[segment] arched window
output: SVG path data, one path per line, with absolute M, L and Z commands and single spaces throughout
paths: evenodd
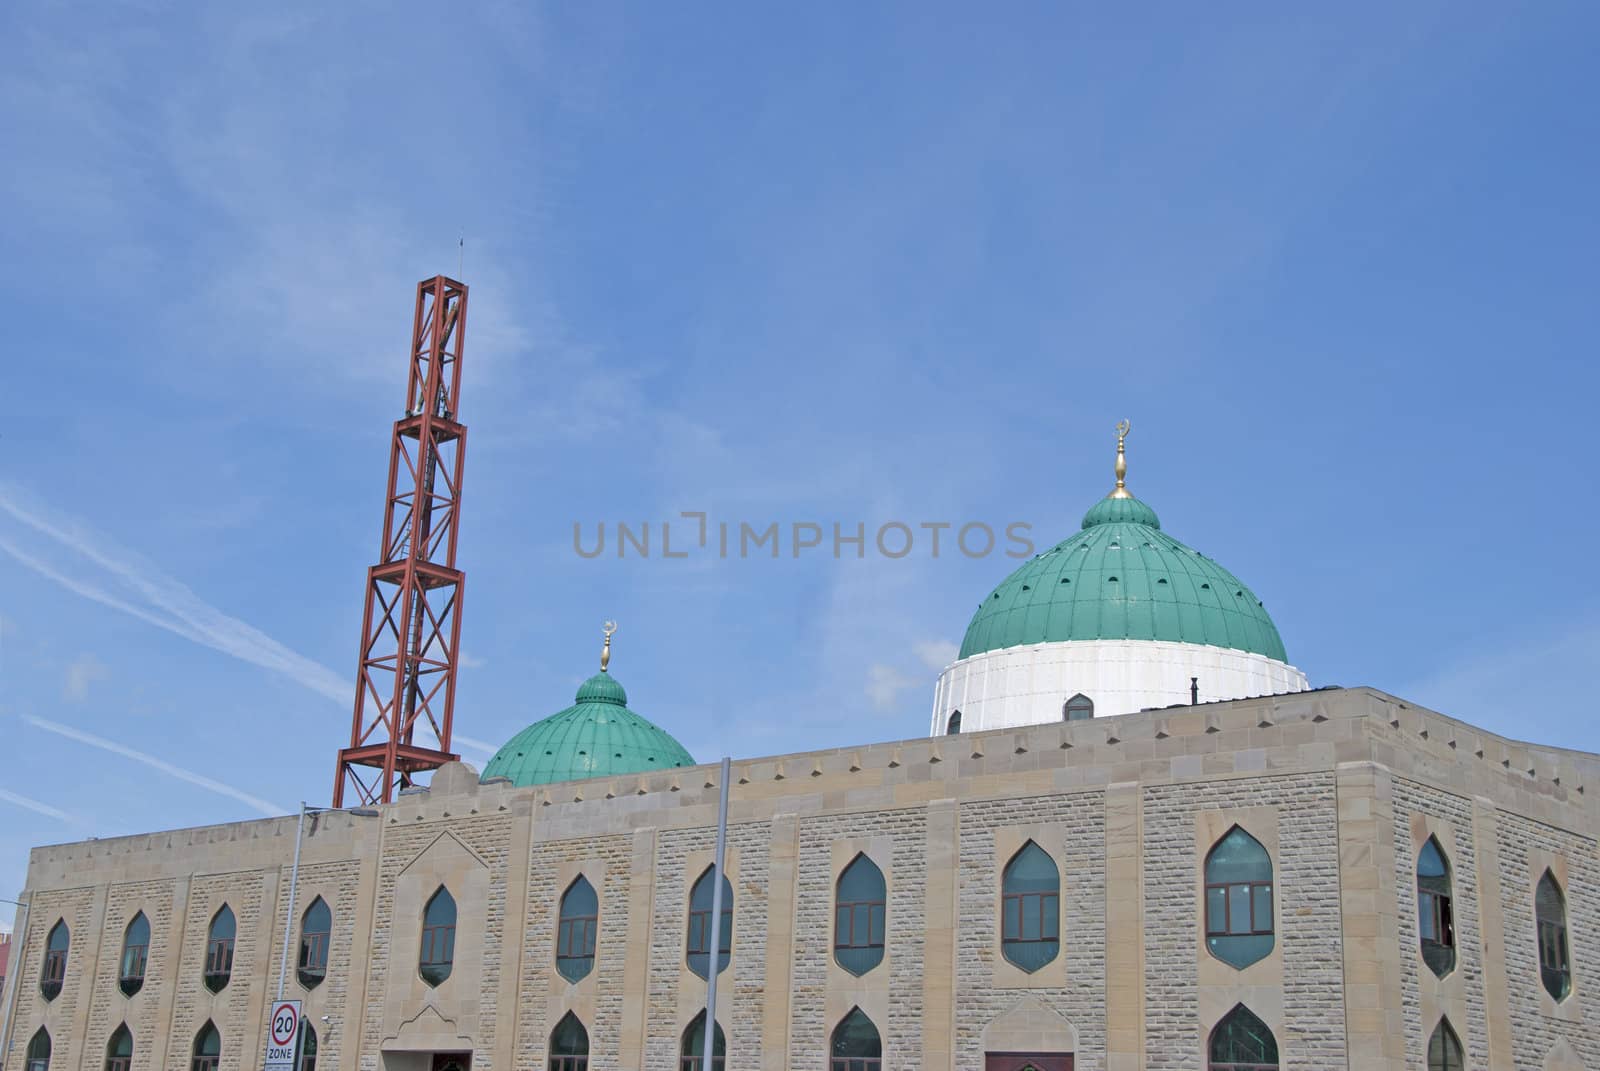
M 70 944 L 70 932 L 63 919 L 58 921 L 50 931 L 47 940 L 46 951 L 41 974 L 40 985 L 42 994 L 47 1001 L 53 1000 L 62 990 Z
M 26 1054 L 25 1071 L 48 1071 L 52 1048 L 50 1035 L 46 1029 L 41 1027 L 33 1036 L 29 1043 Z
M 1219 1022 L 1212 1032 L 1208 1052 L 1208 1071 L 1277 1071 L 1280 1064 L 1276 1042 L 1270 1028 L 1241 1003 Z
M 1447 858 L 1436 839 L 1430 836 L 1420 852 L 1417 865 L 1417 884 L 1419 931 L 1423 959 L 1430 969 L 1441 979 L 1453 969 L 1456 958 L 1454 935 L 1451 874 Z
M 708 868 L 695 883 L 691 892 L 687 944 L 687 962 L 692 971 L 703 978 L 708 977 L 712 936 L 711 921 L 715 888 L 713 881 L 714 868 Z M 726 969 L 730 961 L 733 932 L 733 889 L 725 873 L 722 878 L 722 893 L 719 952 L 717 968 L 718 974 Z
M 1079 692 L 1065 702 L 1063 709 L 1063 720 L 1069 721 L 1090 719 L 1094 717 L 1094 705 L 1093 701 Z
M 208 1020 L 195 1037 L 192 1050 L 191 1071 L 217 1071 L 220 1055 L 221 1040 L 219 1032 L 212 1022 Z
M 1059 953 L 1060 933 L 1060 887 L 1059 872 L 1053 859 L 1031 839 L 1007 862 L 1002 875 L 1002 953 L 1009 962 L 1030 973 L 1053 961 Z
M 954 735 L 960 733 L 962 721 L 962 715 L 960 710 L 955 710 L 949 716 L 947 720 L 946 735 Z
M 146 974 L 150 936 L 150 928 L 147 918 L 141 911 L 135 915 L 126 928 L 119 971 L 119 987 L 124 994 L 130 997 L 136 994 L 142 987 Z
M 122 1024 L 113 1033 L 108 1043 L 106 1052 L 105 1071 L 129 1071 L 133 1049 L 133 1038 L 126 1024 Z
M 589 1051 L 589 1041 L 586 1029 L 578 1018 L 569 1011 L 558 1023 L 551 1035 L 549 1051 L 548 1071 L 586 1071 Z
M 1273 893 L 1272 863 L 1265 848 L 1239 826 L 1234 826 L 1212 848 L 1205 861 L 1205 911 L 1207 948 L 1219 959 L 1241 969 L 1265 957 L 1274 946 Z
M 688 1025 L 683 1034 L 680 1063 L 680 1071 L 701 1071 L 704 1052 L 705 1015 L 703 1011 Z M 719 1023 L 714 1025 L 712 1063 L 713 1071 L 723 1071 L 725 1064 L 725 1042 L 724 1033 Z
M 315 1071 L 317 1057 L 318 1039 L 314 1028 L 308 1019 L 302 1017 L 299 1036 L 299 1057 L 297 1071 Z
M 1558 1002 L 1564 1000 L 1571 991 L 1571 979 L 1565 901 L 1560 885 L 1551 871 L 1546 870 L 1538 884 L 1536 892 L 1536 914 L 1539 962 L 1542 982 L 1548 993 Z
M 596 890 L 581 873 L 563 894 L 560 905 L 556 958 L 557 971 L 570 982 L 576 982 L 585 977 L 592 971 L 596 952 L 598 916 L 598 900 Z
M 228 905 L 224 904 L 211 921 L 203 976 L 205 985 L 213 992 L 220 992 L 230 981 L 236 935 L 236 919 Z
M 832 1034 L 830 1071 L 882 1071 L 882 1047 L 879 1032 L 870 1019 L 857 1006 L 838 1025 Z
M 855 975 L 862 975 L 879 964 L 884 956 L 886 922 L 886 884 L 881 870 L 864 853 L 857 855 L 841 874 L 836 885 L 834 952 L 840 966 Z
M 332 919 L 330 908 L 319 895 L 308 907 L 302 917 L 302 930 L 297 967 L 297 976 L 301 985 L 308 989 L 314 988 L 324 980 L 327 968 Z
M 449 977 L 452 970 L 457 912 L 456 903 L 446 887 L 440 886 L 425 907 L 419 957 L 419 971 L 426 984 L 436 987 Z
M 1463 1071 L 1464 1065 L 1463 1051 L 1459 1039 L 1451 1027 L 1447 1019 L 1441 1018 L 1429 1041 L 1428 1054 L 1428 1071 Z

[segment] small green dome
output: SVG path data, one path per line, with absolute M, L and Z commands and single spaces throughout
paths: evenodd
M 1254 593 L 1221 565 L 1163 533 L 1154 509 L 1125 493 L 1101 500 L 1086 513 L 1079 532 L 1022 565 L 982 601 L 967 630 L 958 657 L 1030 644 L 1094 640 L 1155 640 L 1214 646 L 1253 652 L 1286 664 L 1287 656 L 1277 628 Z
M 577 691 L 574 705 L 523 729 L 498 751 L 484 768 L 482 780 L 505 776 L 518 786 L 525 786 L 636 773 L 695 765 L 695 760 L 670 734 L 627 708 L 627 696 L 623 686 L 603 670 L 585 681 Z

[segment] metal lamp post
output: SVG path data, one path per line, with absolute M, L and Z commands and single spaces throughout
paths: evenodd
M 306 815 L 333 812 L 343 813 L 358 817 L 379 817 L 380 811 L 367 808 L 357 808 L 343 809 L 311 806 L 302 801 L 298 819 L 296 843 L 286 908 L 285 923 L 277 991 L 277 998 L 281 1000 L 285 991 L 287 966 L 298 882 L 298 876 Z
M 0 1063 L 4 1063 L 10 1052 L 10 1030 L 12 1013 L 20 992 L 22 955 L 26 945 L 29 910 L 29 901 L 0 898 L 0 902 L 13 904 L 22 908 L 22 918 L 20 924 L 20 932 L 14 935 L 13 963 L 9 965 L 8 975 L 12 980 L 10 987 L 10 998 L 5 1004 L 3 1020 L 0 1020 Z
M 717 1025 L 716 1020 L 717 982 L 720 971 L 722 893 L 725 855 L 731 761 L 730 757 L 723 757 L 720 768 L 720 790 L 714 864 L 709 971 L 707 1002 L 703 1034 L 702 1071 L 713 1071 L 714 1042 Z

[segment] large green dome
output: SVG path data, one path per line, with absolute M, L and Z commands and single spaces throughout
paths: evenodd
M 1021 566 L 983 600 L 967 629 L 958 657 L 1030 644 L 1098 640 L 1153 640 L 1206 645 L 1252 652 L 1286 663 L 1286 653 L 1277 629 L 1255 593 L 1219 564 L 1162 532 L 1154 509 L 1121 490 L 1097 503 L 1085 516 L 1079 532 Z
M 574 705 L 523 729 L 498 751 L 484 768 L 482 779 L 505 777 L 520 786 L 525 786 L 636 773 L 696 765 L 692 756 L 667 732 L 628 709 L 625 689 L 604 670 L 585 681 L 577 692 Z

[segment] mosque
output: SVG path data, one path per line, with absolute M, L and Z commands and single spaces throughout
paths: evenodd
M 1315 688 L 1292 662 L 1262 599 L 1225 567 L 1179 542 L 1128 488 L 1121 427 L 1112 492 L 1088 508 L 1080 529 L 983 592 L 955 661 L 938 676 L 926 737 L 732 762 L 728 782 L 640 714 L 610 666 L 612 639 L 570 706 L 517 732 L 479 773 L 453 762 L 385 807 L 286 817 L 44 847 L 32 851 L 5 1004 L 0 1071 L 251 1071 L 263 1067 L 270 1006 L 279 995 L 304 1001 L 296 1071 L 686 1071 L 707 1065 L 720 1071 L 1410 1071 L 1575 1071 L 1600 1065 L 1600 756 L 1510 740 L 1371 688 Z M 713 867 L 719 800 L 730 796 L 720 910 Z

